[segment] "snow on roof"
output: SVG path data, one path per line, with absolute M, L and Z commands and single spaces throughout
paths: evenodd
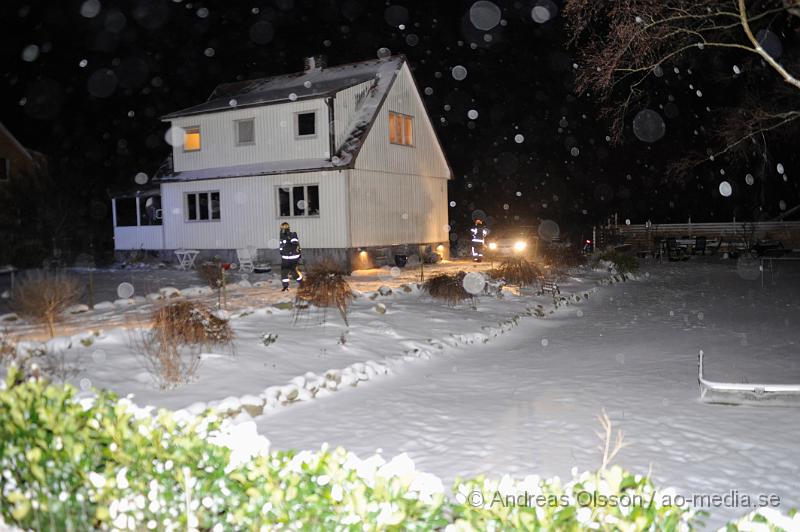
M 229 100 L 236 99 L 239 108 L 243 97 L 251 103 L 247 105 L 265 105 L 293 100 L 287 96 L 299 87 L 312 92 L 319 86 L 326 91 L 334 93 L 367 81 L 374 80 L 362 101 L 341 145 L 337 147 L 336 154 L 330 159 L 297 159 L 186 171 L 160 176 L 159 180 L 168 181 L 206 179 L 312 171 L 342 169 L 352 167 L 359 152 L 405 60 L 404 56 L 394 56 L 387 58 L 321 69 L 315 69 L 295 74 L 218 86 L 213 95 L 226 94 L 204 104 L 165 116 L 186 116 L 210 111 L 210 104 L 224 101 L 224 109 L 230 109 Z M 201 107 L 206 110 L 188 113 Z M 281 99 L 268 100 L 281 94 Z
M 239 165 L 224 167 L 206 168 L 202 169 L 178 172 L 160 178 L 161 181 L 197 180 L 236 177 L 277 174 L 321 170 L 334 170 L 342 168 L 327 159 L 295 159 L 289 160 Z
M 303 99 L 324 97 L 380 76 L 388 75 L 399 70 L 404 60 L 404 56 L 392 56 L 387 58 L 366 61 L 325 68 L 312 68 L 301 72 L 251 80 L 218 85 L 206 102 L 165 115 L 162 120 L 248 107 L 274 104 Z

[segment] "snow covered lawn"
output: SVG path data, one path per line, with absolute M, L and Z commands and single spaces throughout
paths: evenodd
M 629 445 L 621 451 L 616 463 L 643 474 L 651 469 L 658 485 L 676 487 L 681 495 L 778 494 L 783 512 L 800 503 L 797 480 L 800 476 L 800 411 L 791 408 L 718 406 L 698 403 L 697 360 L 699 350 L 705 350 L 708 378 L 738 382 L 800 382 L 800 358 L 797 329 L 800 312 L 800 272 L 786 271 L 764 290 L 758 280 L 746 280 L 735 261 L 694 262 L 645 266 L 638 281 L 604 287 L 586 303 L 565 307 L 546 319 L 524 318 L 514 330 L 490 342 L 444 352 L 430 361 L 399 367 L 395 378 L 369 384 L 355 391 L 269 413 L 257 419 L 260 431 L 270 439 L 274 448 L 315 449 L 325 442 L 367 455 L 378 449 L 387 457 L 407 452 L 419 469 L 437 474 L 448 484 L 457 476 L 467 477 L 482 473 L 498 479 L 504 472 L 519 477 L 532 473 L 568 477 L 571 467 L 592 470 L 600 464 L 596 416 L 605 408 Z M 710 508 L 712 526 L 748 512 L 748 508 Z M 451 327 L 459 325 L 462 315 L 454 312 Z M 427 305 L 425 314 L 436 312 L 436 305 Z
M 538 303 L 540 313 L 548 312 L 553 302 L 552 296 L 515 295 L 514 290 L 506 289 L 502 299 L 486 296 L 478 298 L 474 307 L 466 304 L 453 308 L 432 300 L 417 289 L 418 269 L 359 271 L 349 280 L 359 294 L 352 304 L 347 327 L 336 311 L 307 310 L 296 319 L 291 303 L 294 292 L 282 293 L 269 281 L 262 287 L 231 286 L 229 294 L 234 342 L 230 348 L 218 348 L 200 355 L 203 360 L 196 380 L 171 390 L 158 390 L 138 353 L 138 327 L 159 302 L 149 299 L 72 316 L 67 330 L 76 334 L 49 341 L 50 351 L 64 353 L 67 361 L 79 371 L 68 380 L 85 390 L 93 387 L 108 388 L 122 395 L 133 394 L 135 403 L 175 409 L 190 407 L 197 412 L 208 404 L 236 412 L 246 403 L 248 413 L 256 415 L 265 402 L 269 408 L 328 394 L 389 373 L 411 360 L 427 358 L 447 347 L 482 342 L 512 328 L 520 315 L 534 312 Z M 586 272 L 587 278 L 570 281 L 576 291 L 588 294 L 596 290 L 596 281 L 608 277 L 606 272 Z M 426 274 L 462 269 L 485 270 L 489 265 L 466 262 L 441 264 L 427 268 Z M 197 287 L 180 291 L 215 304 L 217 295 L 198 293 Z M 31 325 L 20 324 L 18 331 L 32 331 Z

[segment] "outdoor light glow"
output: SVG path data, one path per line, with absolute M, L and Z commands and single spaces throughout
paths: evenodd
M 494 242 L 492 242 L 488 244 L 489 249 L 492 250 L 496 250 L 497 248 L 497 244 Z
M 516 252 L 520 252 L 526 249 L 527 243 L 523 241 L 517 241 L 514 245 L 514 249 Z
M 444 246 L 441 244 L 437 246 L 436 250 L 439 252 L 443 252 L 444 250 Z

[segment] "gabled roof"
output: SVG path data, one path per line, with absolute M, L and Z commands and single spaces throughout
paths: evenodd
M 404 56 L 392 56 L 386 58 L 321 68 L 313 68 L 300 72 L 257 79 L 218 85 L 214 90 L 206 102 L 162 116 L 162 121 L 176 118 L 243 108 L 289 102 L 303 99 L 318 98 L 329 96 L 348 88 L 381 76 L 397 73 L 405 60 Z
M 405 61 L 405 57 L 401 55 L 379 59 L 257 80 L 217 86 L 209 102 L 163 117 L 165 119 L 232 109 L 229 101 L 236 100 L 236 108 L 276 104 L 300 99 L 300 93 L 294 91 L 305 89 L 304 98 L 316 98 L 335 93 L 361 83 L 373 81 L 361 102 L 341 145 L 330 159 L 288 160 L 177 172 L 159 177 L 159 181 L 176 181 L 328 170 L 339 170 L 353 167 L 356 158 L 387 96 Z M 297 97 L 289 97 L 293 92 Z

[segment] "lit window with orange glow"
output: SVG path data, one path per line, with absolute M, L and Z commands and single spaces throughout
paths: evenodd
M 390 143 L 397 143 L 396 128 L 397 117 L 394 112 L 389 112 L 389 137 Z
M 184 151 L 199 151 L 201 148 L 201 138 L 199 125 L 194 127 L 185 128 L 184 141 Z
M 413 146 L 413 117 L 389 111 L 389 143 L 407 146 Z

